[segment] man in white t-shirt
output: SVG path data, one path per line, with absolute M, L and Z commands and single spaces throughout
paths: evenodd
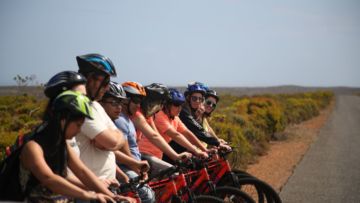
M 81 132 L 77 135 L 76 139 L 78 143 L 80 151 L 80 158 L 100 179 L 116 179 L 116 163 L 113 151 L 120 149 L 124 145 L 124 140 L 122 132 L 118 130 L 103 108 L 98 102 L 102 97 L 109 87 L 110 76 L 116 76 L 116 72 L 112 62 L 108 58 L 98 54 L 88 54 L 86 55 L 78 56 L 76 57 L 79 67 L 79 73 L 83 74 L 87 79 L 86 88 L 88 96 L 92 101 L 93 120 L 86 119 L 81 129 Z

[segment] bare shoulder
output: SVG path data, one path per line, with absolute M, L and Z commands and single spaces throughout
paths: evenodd
M 34 141 L 32 140 L 28 142 L 24 145 L 24 146 L 21 153 L 21 157 L 29 157 L 33 155 L 43 154 L 43 151 L 40 145 Z

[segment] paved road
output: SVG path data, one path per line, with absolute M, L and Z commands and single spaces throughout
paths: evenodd
M 335 202 L 340 203 L 360 202 L 360 96 L 340 95 L 337 97 L 336 106 L 330 118 L 322 129 L 318 138 L 313 144 L 300 163 L 296 168 L 293 174 L 281 192 L 280 195 L 284 203 L 293 203 L 308 202 L 313 203 L 322 202 Z

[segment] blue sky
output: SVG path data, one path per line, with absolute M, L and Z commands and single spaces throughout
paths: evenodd
M 44 83 L 54 74 L 63 70 L 77 70 L 75 56 L 88 53 L 100 53 L 111 58 L 117 69 L 118 77 L 113 80 L 120 82 L 128 80 L 138 81 L 145 85 L 154 82 L 161 82 L 168 85 L 185 85 L 190 81 L 202 81 L 211 86 L 265 86 L 288 85 L 317 86 L 360 86 L 360 1 L 352 0 L 253 1 L 228 0 L 156 1 L 147 0 L 137 1 L 126 1 L 64 0 L 60 1 L 46 0 L 0 0 L 0 85 L 16 85 L 12 78 L 16 75 L 36 75 L 38 82 Z

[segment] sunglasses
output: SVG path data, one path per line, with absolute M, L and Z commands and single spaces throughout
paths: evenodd
M 204 100 L 204 98 L 203 97 L 191 96 L 191 101 L 196 102 L 201 102 L 201 104 Z
M 205 105 L 212 107 L 210 108 L 214 108 L 218 105 L 216 103 L 209 100 L 206 100 L 205 103 Z
M 131 97 L 130 101 L 131 101 L 135 104 L 140 104 L 142 100 L 142 98 L 138 97 Z
M 112 100 L 110 101 L 103 101 L 103 103 L 109 103 L 112 107 L 116 107 L 121 106 L 122 102 L 123 101 Z

